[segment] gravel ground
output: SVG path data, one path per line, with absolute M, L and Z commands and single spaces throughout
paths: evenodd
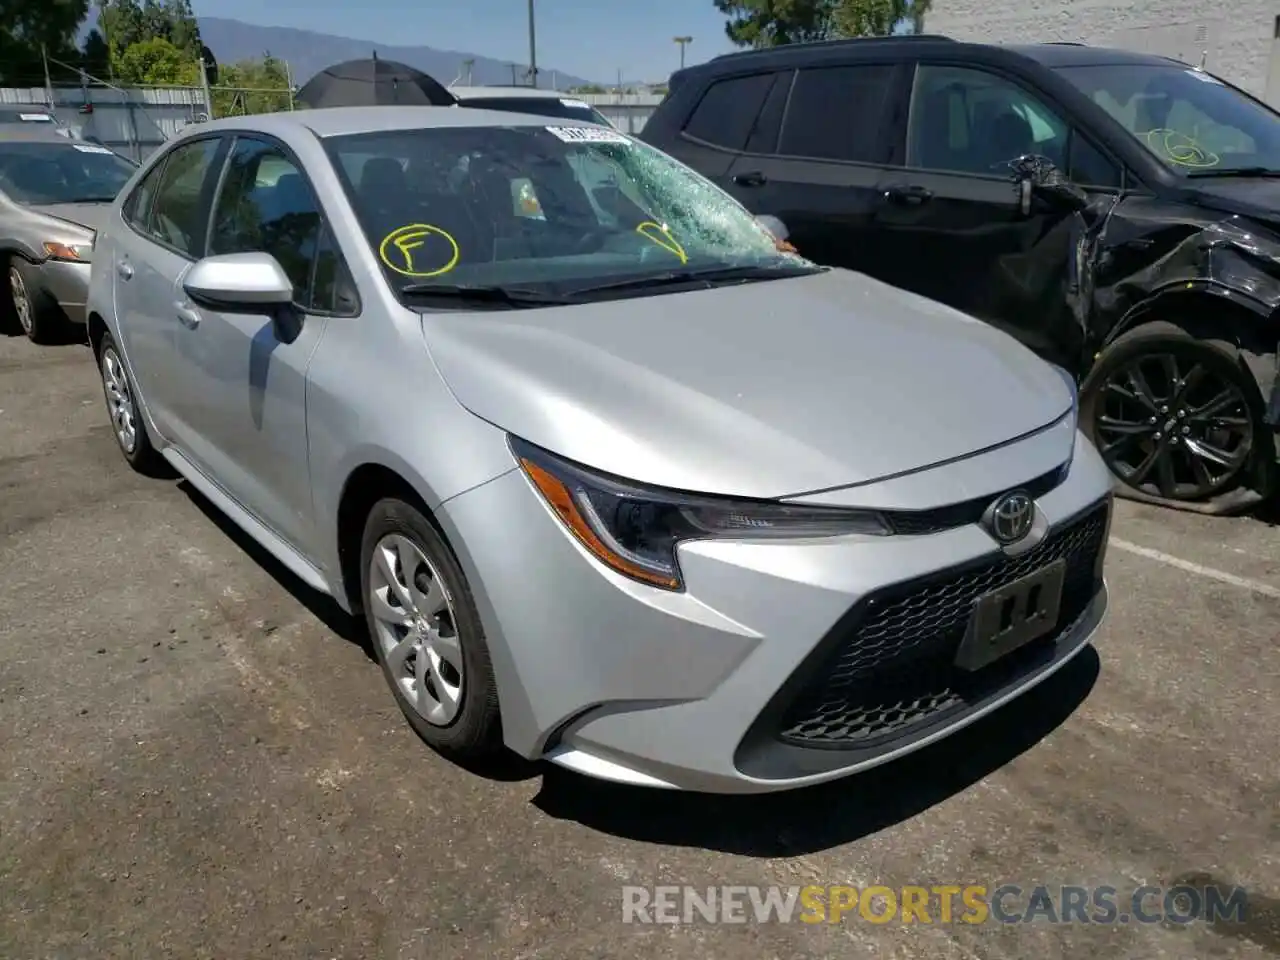
M 129 471 L 113 445 L 88 349 L 0 338 L 0 952 L 5 960 L 44 958 L 574 958 L 1094 958 L 1280 957 L 1280 655 L 1280 535 L 1259 518 L 1211 519 L 1121 504 L 1108 565 L 1113 608 L 1093 648 L 1038 691 L 937 747 L 864 777 L 784 796 L 724 799 L 626 790 L 515 761 L 472 773 L 436 757 L 402 722 L 354 624 L 294 581 L 181 484 L 143 479 Z M 853 914 L 840 923 L 624 924 L 623 885 L 922 884 L 1113 885 L 1123 899 L 1139 884 L 1169 885 L 1187 875 L 1249 890 L 1244 923 L 873 924 Z

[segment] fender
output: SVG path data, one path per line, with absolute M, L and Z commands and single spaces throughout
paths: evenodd
M 1224 305 L 1234 308 L 1233 313 L 1246 312 L 1256 317 L 1258 323 L 1265 324 L 1272 320 L 1276 311 L 1274 305 L 1237 288 L 1218 281 L 1201 279 L 1172 281 L 1154 289 L 1148 296 L 1130 308 L 1104 339 L 1101 347 L 1105 348 L 1120 336 L 1149 319 L 1161 318 L 1161 314 L 1187 316 L 1191 300 L 1203 302 L 1206 297 L 1216 298 Z M 1238 346 L 1242 346 L 1239 325 L 1227 323 L 1221 331 L 1214 330 Z M 1280 322 L 1269 327 L 1259 327 L 1264 339 L 1273 342 L 1280 334 Z

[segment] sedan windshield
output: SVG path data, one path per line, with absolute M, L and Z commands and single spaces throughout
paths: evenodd
M 1178 65 L 1140 65 L 1062 66 L 1056 71 L 1096 102 L 1158 159 L 1179 174 L 1196 176 L 1229 174 L 1234 171 L 1253 174 L 1280 173 L 1280 114 L 1205 73 Z
M 328 139 L 327 146 L 388 281 L 406 302 L 419 302 L 433 287 L 454 297 L 473 292 L 486 302 L 531 305 L 550 296 L 637 295 L 653 286 L 691 282 L 744 282 L 818 270 L 812 263 L 780 250 L 778 242 L 740 204 L 702 177 L 658 151 L 616 131 L 596 127 L 531 125 L 506 127 L 447 127 L 344 136 Z
M 578 120 L 607 126 L 611 125 L 606 118 L 585 101 L 568 98 L 542 97 L 514 97 L 486 96 L 468 98 L 461 102 L 463 106 L 472 108 L 503 111 Z
M 13 141 L 0 141 L 0 190 L 13 200 L 23 204 L 111 202 L 136 169 L 134 164 L 104 147 L 88 143 Z

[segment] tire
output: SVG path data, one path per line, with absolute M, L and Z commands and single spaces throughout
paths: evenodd
M 1156 320 L 1124 333 L 1103 351 L 1081 386 L 1080 423 L 1122 488 L 1137 497 L 1189 503 L 1217 500 L 1244 487 L 1265 497 L 1272 493 L 1275 449 L 1272 431 L 1263 423 L 1264 401 L 1236 346 L 1219 339 L 1199 339 L 1175 324 Z M 1177 485 L 1160 487 L 1161 458 L 1172 464 Z M 1236 398 L 1211 417 L 1203 412 L 1217 406 L 1212 400 L 1230 395 Z M 1228 464 L 1209 461 L 1205 451 L 1231 454 Z M 1138 389 L 1129 375 L 1136 368 L 1147 390 Z M 1146 477 L 1140 475 L 1147 456 L 1156 458 Z M 1169 371 L 1179 374 L 1170 384 Z M 1134 469 L 1125 470 L 1122 458 Z
M 480 619 L 467 580 L 446 541 L 418 508 L 397 498 L 378 500 L 366 520 L 361 549 L 361 597 L 373 650 L 399 707 L 412 727 L 432 748 L 458 761 L 474 761 L 494 755 L 502 745 L 499 703 L 491 660 Z M 404 556 L 409 554 L 416 591 L 407 591 Z M 425 686 L 420 680 L 419 666 L 427 673 Z
M 148 476 L 164 475 L 165 462 L 153 445 L 136 399 L 137 394 L 111 335 L 108 331 L 103 335 L 98 352 L 98 366 L 104 392 L 104 398 L 117 444 L 123 456 L 133 469 Z
M 7 294 L 7 305 L 19 330 L 35 344 L 45 345 L 57 342 L 68 333 L 68 323 L 61 310 L 41 286 L 30 265 L 19 256 L 11 256 L 8 261 L 6 272 Z

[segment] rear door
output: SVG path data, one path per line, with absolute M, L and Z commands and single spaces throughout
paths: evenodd
M 790 240 L 802 254 L 818 262 L 878 275 L 883 271 L 882 256 L 872 232 L 880 182 L 887 166 L 902 152 L 893 132 L 902 128 L 899 116 L 905 113 L 905 84 L 909 73 L 905 65 L 875 61 L 802 68 L 772 89 L 746 148 L 729 169 L 729 189 L 752 213 L 776 215 L 787 226 Z
M 1078 325 L 1069 315 L 1065 288 L 1072 242 L 1071 211 L 1035 200 L 1025 214 L 1009 162 L 1025 154 L 1045 156 L 1087 191 L 1117 193 L 1123 186 L 1123 168 L 1024 79 L 985 65 L 921 62 L 914 71 L 904 162 L 892 169 L 882 182 L 875 224 L 884 259 L 884 280 L 960 309 L 1002 328 L 1048 358 L 1074 366 L 1083 340 Z
M 757 119 L 779 76 L 776 70 L 717 79 L 708 86 L 677 136 L 663 141 L 660 145 L 663 150 L 723 187 L 727 186 L 727 174 L 738 153 L 747 146 Z
M 122 210 L 129 229 L 115 230 L 110 252 L 113 259 L 115 312 L 130 372 L 157 429 L 168 440 L 179 439 L 184 429 L 177 411 L 184 385 L 178 366 L 175 341 L 182 322 L 175 291 L 177 278 L 201 255 L 207 213 L 223 142 L 220 137 L 207 137 L 180 144 L 135 189 Z

